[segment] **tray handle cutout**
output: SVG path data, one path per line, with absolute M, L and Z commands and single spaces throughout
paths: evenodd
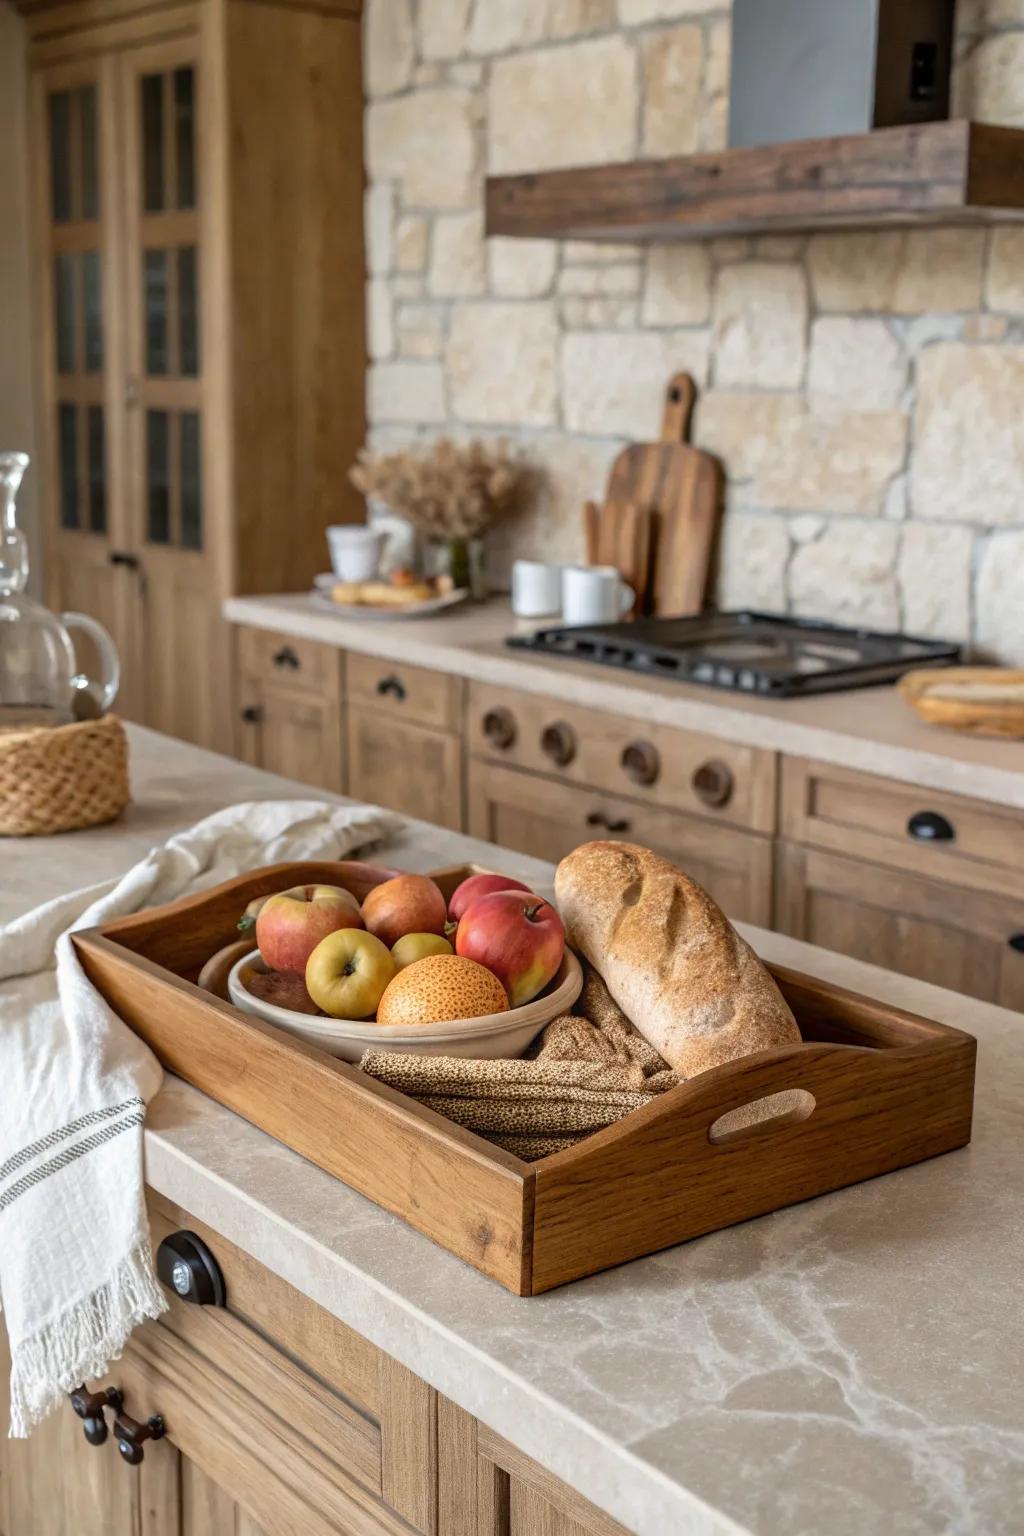
M 817 1101 L 812 1093 L 803 1089 L 791 1089 L 761 1097 L 728 1111 L 717 1118 L 708 1129 L 707 1138 L 712 1146 L 722 1146 L 783 1127 L 800 1123 L 808 1119 L 815 1110 Z

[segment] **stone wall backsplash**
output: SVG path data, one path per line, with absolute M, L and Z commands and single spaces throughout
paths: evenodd
M 368 385 L 372 443 L 378 447 L 440 435 L 511 435 L 547 472 L 539 502 L 495 541 L 499 568 L 516 552 L 563 560 L 582 557 L 581 506 L 602 493 L 609 464 L 624 441 L 657 437 L 663 388 L 672 371 L 687 369 L 701 388 L 694 440 L 722 457 L 728 479 L 717 600 L 972 642 L 978 654 L 1024 664 L 1024 227 L 761 237 L 664 246 L 483 239 L 484 175 L 720 148 L 726 142 L 730 18 L 721 0 L 366 0 L 368 306 L 372 363 Z M 1024 127 L 1024 0 L 960 0 L 955 102 L 959 114 Z

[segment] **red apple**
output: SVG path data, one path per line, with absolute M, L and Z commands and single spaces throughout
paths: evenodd
M 511 877 L 498 874 L 483 873 L 471 876 L 461 882 L 452 895 L 448 907 L 448 914 L 450 921 L 457 923 L 471 904 L 483 896 L 500 891 L 516 890 L 532 894 L 529 887 L 522 882 Z
M 445 900 L 438 886 L 428 877 L 416 874 L 403 874 L 372 888 L 363 901 L 362 914 L 366 929 L 390 948 L 401 938 L 410 933 L 429 933 L 444 936 L 447 913 Z
M 338 930 L 363 926 L 358 900 L 342 887 L 323 885 L 297 886 L 269 897 L 258 910 L 255 931 L 258 948 L 269 969 L 303 975 L 310 955 L 325 936 Z
M 564 954 L 565 936 L 562 921 L 552 906 L 531 893 L 500 891 L 482 897 L 466 910 L 459 922 L 455 940 L 456 953 L 476 961 L 494 973 L 504 985 L 512 1007 L 521 1006 L 537 996 L 557 972 Z

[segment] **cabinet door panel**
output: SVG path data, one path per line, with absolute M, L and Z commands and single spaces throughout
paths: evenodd
M 364 799 L 453 830 L 462 829 L 462 784 L 461 743 L 457 737 L 403 722 L 351 705 L 348 711 L 348 793 L 357 799 Z
M 974 892 L 840 856 L 782 843 L 779 849 L 779 929 L 820 946 L 983 999 L 1018 1007 L 1024 999 L 1024 957 L 1007 942 L 1015 931 L 1024 931 L 1024 913 L 1016 899 Z
M 731 918 L 767 926 L 771 919 L 771 840 L 737 828 L 713 823 L 581 787 L 566 785 L 532 774 L 501 768 L 474 759 L 470 762 L 468 831 L 471 835 L 553 862 L 590 839 L 611 837 L 641 843 L 662 854 L 709 891 Z

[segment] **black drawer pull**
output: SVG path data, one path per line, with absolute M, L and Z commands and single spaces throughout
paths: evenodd
M 272 659 L 273 665 L 278 668 L 286 668 L 292 670 L 299 670 L 301 665 L 299 657 L 290 646 L 285 645 L 275 653 Z
M 376 693 L 381 696 L 392 696 L 400 702 L 404 701 L 407 695 L 405 686 L 397 676 L 390 675 L 379 680 L 376 686 Z
M 1016 952 L 1024 954 L 1024 932 L 1012 934 L 1008 940 L 1009 946 Z
M 185 1229 L 167 1237 L 159 1244 L 156 1267 L 159 1279 L 184 1301 L 203 1306 L 225 1306 L 225 1289 L 222 1274 L 211 1252 L 197 1235 Z
M 118 1389 L 111 1387 L 101 1392 L 89 1393 L 83 1383 L 69 1394 L 70 1403 L 75 1413 L 83 1422 L 83 1431 L 89 1444 L 99 1447 L 107 1441 L 108 1428 L 105 1416 L 106 1409 L 111 1408 L 115 1414 L 120 1413 L 124 1399 Z
M 955 830 L 952 824 L 940 813 L 929 811 L 922 811 L 911 816 L 907 824 L 907 831 L 910 836 L 920 841 L 933 842 L 946 842 L 955 840 Z
M 108 552 L 108 563 L 113 566 L 123 567 L 135 571 L 140 568 L 140 560 L 136 554 L 126 551 L 115 549 Z
M 630 830 L 630 821 L 622 818 L 610 819 L 604 812 L 594 811 L 587 814 L 586 823 L 590 828 L 602 828 L 608 832 L 616 835 L 627 834 Z
M 143 1423 L 136 1420 L 122 1410 L 117 1412 L 114 1424 L 114 1432 L 119 1452 L 123 1459 L 131 1465 L 137 1465 L 144 1460 L 143 1443 L 147 1440 L 158 1440 L 165 1435 L 166 1429 L 162 1415 L 152 1415 Z
M 258 724 L 262 722 L 263 718 L 263 709 L 259 706 L 248 706 L 241 710 L 241 719 L 248 724 Z

